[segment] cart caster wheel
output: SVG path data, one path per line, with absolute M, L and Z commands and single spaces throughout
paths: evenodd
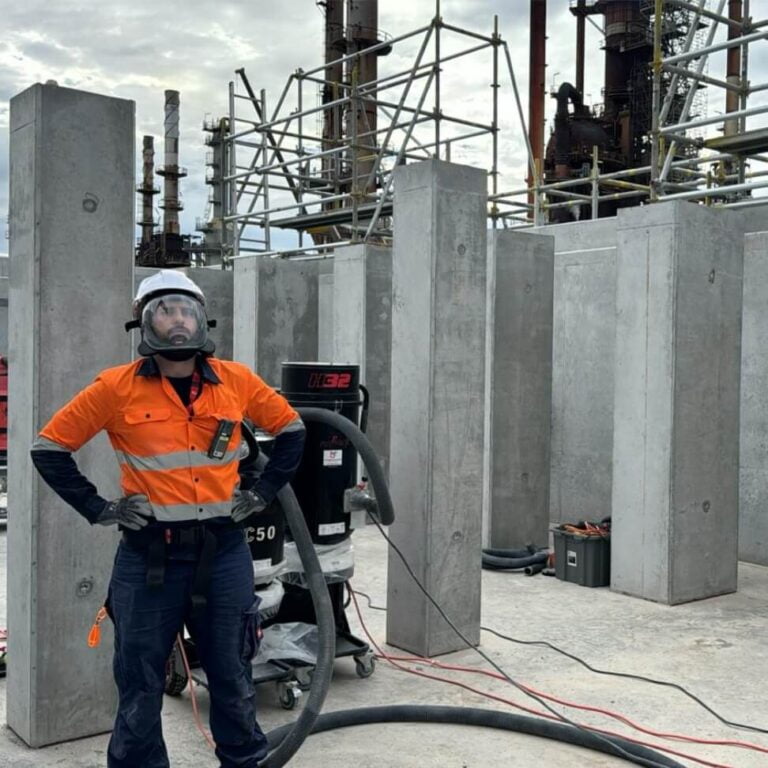
M 170 655 L 166 663 L 164 690 L 165 694 L 174 697 L 180 696 L 183 691 L 186 687 L 188 682 L 188 677 L 177 645 L 174 645 Z
M 298 668 L 294 670 L 294 675 L 296 683 L 301 691 L 309 691 L 311 687 L 314 671 L 314 667 L 307 667 L 303 668 Z
M 367 655 L 355 657 L 355 664 L 357 676 L 363 679 L 372 676 L 375 670 L 375 658 L 372 653 Z
M 301 691 L 295 683 L 278 683 L 278 690 L 279 700 L 281 707 L 287 710 L 291 710 L 295 708 L 301 695 Z

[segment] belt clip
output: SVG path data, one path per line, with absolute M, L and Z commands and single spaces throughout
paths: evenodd
M 172 542 L 172 531 L 170 528 L 166 528 L 165 530 L 164 528 L 164 535 L 165 543 L 169 546 Z

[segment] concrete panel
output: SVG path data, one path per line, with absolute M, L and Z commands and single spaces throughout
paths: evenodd
M 768 202 L 756 206 L 728 211 L 735 214 L 740 218 L 742 230 L 746 233 L 754 233 L 768 231 Z
M 201 289 L 206 297 L 206 309 L 208 317 L 217 321 L 217 326 L 209 331 L 210 338 L 216 343 L 215 356 L 222 359 L 232 359 L 233 347 L 233 272 L 223 270 L 219 267 L 212 268 L 187 268 L 178 270 L 189 276 Z M 135 289 L 144 278 L 156 273 L 157 268 L 135 267 L 134 272 Z M 138 347 L 139 339 L 138 332 L 134 331 L 134 344 Z
M 422 583 L 473 645 L 479 642 L 484 420 L 484 352 L 486 321 L 486 173 L 480 170 L 432 160 L 396 168 L 393 269 L 391 438 L 390 483 L 398 518 L 389 533 Z M 395 554 L 389 553 L 388 603 L 399 608 L 387 613 L 387 642 L 427 657 L 465 647 L 415 585 Z
M 547 226 L 529 231 L 554 236 L 555 247 L 552 400 L 550 507 L 550 521 L 558 523 L 584 519 L 600 519 L 610 514 L 611 501 L 613 408 L 616 232 L 616 218 L 607 218 Z
M 552 237 L 525 234 L 500 230 L 492 235 L 490 244 L 494 306 L 492 327 L 493 349 L 490 361 L 490 453 L 487 465 L 490 473 L 490 546 L 500 548 L 520 548 L 529 543 L 539 546 L 548 546 L 550 473 L 550 439 L 552 376 L 554 241 Z
M 116 705 L 111 666 L 111 625 L 105 623 L 103 645 L 91 651 L 84 642 L 94 617 L 105 598 L 118 533 L 114 529 L 92 528 L 48 489 L 32 468 L 28 450 L 37 432 L 57 408 L 93 379 L 98 370 L 131 359 L 131 340 L 122 327 L 131 307 L 134 217 L 134 103 L 50 85 L 36 85 L 11 100 L 10 171 L 10 262 L 9 501 L 8 559 L 9 613 L 8 725 L 30 745 L 39 746 L 110 730 Z M 79 466 L 106 497 L 118 494 L 118 463 L 102 435 L 83 448 L 76 456 Z
M 613 486 L 612 589 L 672 605 L 736 590 L 737 548 L 740 360 L 743 254 L 740 218 L 681 202 L 620 211 L 618 233 Z
M 233 278 L 233 359 L 242 363 L 256 371 L 257 355 L 257 340 L 258 334 L 257 321 L 258 271 L 259 257 L 240 258 L 234 261 Z
M 768 348 L 768 231 L 745 236 L 744 267 L 742 358 L 740 473 L 739 559 L 768 566 L 768 356 L 766 352 Z
M 333 319 L 334 277 L 333 273 L 319 275 L 318 280 L 318 361 L 329 362 L 333 360 L 333 348 L 334 338 Z
M 333 266 L 331 260 L 278 260 L 256 256 L 236 260 L 235 265 L 235 288 L 234 355 L 235 359 L 252 366 L 270 386 L 280 387 L 281 366 L 284 361 L 313 361 L 318 359 L 318 323 L 319 301 L 318 280 L 320 275 L 332 273 Z
M 361 381 L 369 390 L 370 400 L 367 434 L 385 471 L 388 472 L 390 439 L 389 422 L 391 385 L 392 281 L 392 252 L 388 248 L 360 245 L 338 250 L 334 258 L 333 331 L 333 361 L 337 363 L 352 363 L 360 365 Z

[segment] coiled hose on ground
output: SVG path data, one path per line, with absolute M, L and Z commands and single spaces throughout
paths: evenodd
M 601 739 L 589 732 L 561 723 L 487 709 L 455 707 L 404 705 L 385 706 L 337 711 L 320 715 L 311 733 L 317 733 L 352 726 L 382 723 L 405 722 L 480 726 L 507 730 L 559 741 L 612 755 L 611 744 L 618 746 L 633 758 L 631 762 L 641 765 L 663 766 L 663 768 L 685 768 L 680 763 L 657 753 L 650 749 L 616 737 Z M 282 738 L 282 733 L 291 726 L 284 726 L 271 731 L 267 736 L 269 740 Z
M 685 768 L 681 764 L 654 751 L 616 737 L 597 736 L 588 731 L 564 724 L 492 710 L 455 707 L 397 705 L 346 710 L 319 714 L 330 684 L 335 653 L 335 622 L 325 580 L 304 517 L 293 492 L 287 485 L 278 495 L 304 567 L 317 618 L 319 642 L 318 656 L 309 694 L 300 716 L 294 723 L 274 729 L 266 735 L 272 751 L 259 768 L 282 768 L 310 734 L 357 725 L 394 722 L 424 722 L 483 726 L 497 728 L 534 735 L 584 747 L 627 759 L 635 764 L 655 768 Z M 335 428 L 351 441 L 366 467 L 379 508 L 378 518 L 383 525 L 390 525 L 394 520 L 394 510 L 385 477 L 374 450 L 367 438 L 353 422 L 333 411 L 317 408 L 297 408 L 304 422 L 320 422 Z M 611 750 L 612 745 L 623 751 L 623 756 Z M 261 467 L 267 462 L 260 457 Z
M 538 550 L 531 546 L 525 549 L 518 550 L 508 549 L 486 548 L 482 550 L 482 566 L 487 569 L 502 570 L 517 570 L 547 563 L 548 549 Z

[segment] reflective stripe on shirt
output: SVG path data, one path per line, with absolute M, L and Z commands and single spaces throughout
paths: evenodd
M 147 456 L 138 456 L 119 450 L 115 451 L 119 464 L 125 464 L 138 471 L 160 471 L 211 466 L 220 467 L 240 459 L 240 446 L 235 450 L 227 451 L 221 459 L 211 458 L 206 453 L 199 451 L 183 451 Z
M 191 520 L 204 520 L 216 517 L 227 517 L 231 516 L 232 500 L 224 502 L 189 504 L 159 505 L 155 503 L 151 504 L 156 520 L 165 522 Z
M 40 435 L 39 434 L 32 444 L 32 450 L 50 450 L 71 453 L 70 449 L 54 441 Z

